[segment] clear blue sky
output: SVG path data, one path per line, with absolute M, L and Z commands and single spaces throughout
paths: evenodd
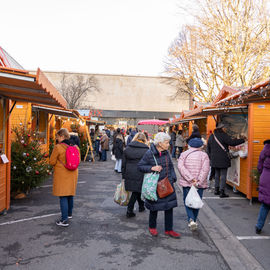
M 35 69 L 39 67 L 44 70 L 96 73 L 128 74 L 141 75 L 160 75 L 163 71 L 163 61 L 167 54 L 167 50 L 170 44 L 176 37 L 181 29 L 182 24 L 190 20 L 182 16 L 178 5 L 181 0 L 25 0 L 1 1 L 1 34 L 0 45 L 26 69 Z

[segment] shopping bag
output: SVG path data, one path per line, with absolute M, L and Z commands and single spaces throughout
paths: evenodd
M 157 173 L 146 173 L 145 175 L 144 173 L 144 178 L 142 187 L 141 196 L 142 200 L 146 200 L 145 199 L 153 201 L 157 201 L 157 185 L 159 177 L 159 174 Z
M 185 205 L 189 207 L 194 209 L 198 209 L 202 208 L 203 204 L 203 203 L 198 193 L 196 188 L 192 185 L 186 197 L 185 201 Z
M 116 158 L 114 154 L 112 152 L 111 154 L 111 160 L 116 161 Z
M 122 206 L 127 206 L 129 202 L 131 194 L 131 193 L 125 190 L 125 184 L 123 179 L 119 185 L 118 183 L 114 196 L 114 201 L 118 204 Z

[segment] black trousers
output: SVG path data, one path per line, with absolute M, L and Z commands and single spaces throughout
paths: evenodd
M 221 188 L 219 189 L 225 191 L 226 181 L 227 176 L 227 172 L 228 168 L 215 168 L 215 187 L 216 189 Z
M 164 210 L 165 226 L 165 231 L 169 231 L 172 230 L 173 226 L 173 208 L 170 209 L 165 211 Z M 149 218 L 149 228 L 156 228 L 157 222 L 156 223 L 157 219 L 158 211 L 150 211 Z
M 140 209 L 144 208 L 144 202 L 141 198 L 141 193 L 139 192 L 132 192 L 132 194 L 130 198 L 130 202 L 129 200 L 127 211 L 129 212 L 133 212 L 134 206 L 136 201 L 138 201 L 139 206 L 139 210 Z

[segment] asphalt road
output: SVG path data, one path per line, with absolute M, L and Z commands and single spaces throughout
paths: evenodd
M 79 173 L 79 181 L 74 206 L 73 218 L 67 228 L 57 227 L 54 222 L 59 216 L 59 207 L 58 198 L 51 196 L 51 181 L 46 182 L 43 187 L 33 190 L 26 199 L 13 201 L 7 215 L 0 216 L 0 269 L 31 269 L 35 270 L 44 269 L 100 269 L 112 270 L 129 269 L 185 269 L 208 270 L 231 269 L 217 247 L 219 242 L 215 238 L 216 245 L 200 222 L 198 232 L 191 233 L 187 226 L 186 215 L 182 200 L 182 195 L 180 191 L 177 192 L 179 205 L 174 211 L 174 229 L 182 234 L 181 239 L 172 239 L 164 235 L 164 219 L 163 212 L 159 213 L 158 222 L 159 237 L 153 239 L 148 232 L 148 211 L 137 213 L 136 218 L 126 219 L 126 207 L 121 207 L 113 202 L 113 197 L 116 186 L 121 180 L 121 176 L 113 171 L 114 164 L 111 160 L 107 162 L 81 163 Z M 210 231 L 210 235 L 216 233 L 211 228 L 211 223 L 208 227 Z M 206 219 L 207 212 L 202 214 L 202 219 Z

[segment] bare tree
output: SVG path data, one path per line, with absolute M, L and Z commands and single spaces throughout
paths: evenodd
M 68 104 L 68 109 L 73 109 L 78 108 L 80 103 L 84 97 L 85 97 L 90 93 L 92 93 L 100 91 L 96 78 L 92 76 L 85 77 L 81 75 L 68 75 L 64 73 L 63 72 L 60 84 L 59 89 L 61 93 L 66 100 Z
M 224 84 L 239 87 L 246 87 L 266 78 L 270 75 L 269 59 L 270 55 L 270 16 L 266 0 L 197 0 L 200 12 L 192 15 L 196 18 L 194 25 L 187 25 L 172 44 L 168 53 L 168 59 L 165 65 L 166 72 L 175 78 L 179 80 L 179 85 L 188 85 L 192 80 L 194 87 L 187 90 L 193 95 L 196 100 L 207 102 L 211 102 L 215 97 Z

